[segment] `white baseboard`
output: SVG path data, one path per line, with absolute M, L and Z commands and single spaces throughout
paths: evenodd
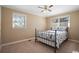
M 1 48 L 3 46 L 13 45 L 12 44 L 20 43 L 26 41 L 33 39 L 35 38 L 33 37 L 31 38 L 30 38 L 22 40 L 11 42 L 3 44 L 1 44 Z
M 74 42 L 79 43 L 79 41 L 77 40 L 69 39 L 69 40 Z

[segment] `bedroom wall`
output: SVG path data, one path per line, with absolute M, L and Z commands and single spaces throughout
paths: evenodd
M 1 6 L 0 8 L 0 52 L 1 50 Z
M 54 17 L 63 16 L 70 15 L 70 27 L 69 32 L 70 34 L 69 35 L 70 39 L 74 40 L 78 40 L 79 42 L 79 11 L 75 11 L 75 12 L 66 13 L 62 14 L 49 17 L 47 17 L 47 29 L 48 29 L 53 25 L 52 20 L 49 19 L 53 17 L 54 19 Z
M 46 28 L 46 22 L 45 18 L 38 16 L 26 13 L 21 12 L 19 11 L 13 10 L 8 8 L 2 7 L 2 30 L 3 28 L 2 33 L 2 43 L 6 43 L 15 41 L 20 40 L 26 39 L 34 36 L 35 32 L 34 33 L 35 29 L 36 28 L 40 30 L 45 30 Z M 26 15 L 27 17 L 27 22 L 26 23 L 27 25 L 25 29 L 13 29 L 12 26 L 12 13 L 15 13 L 13 12 L 18 12 Z

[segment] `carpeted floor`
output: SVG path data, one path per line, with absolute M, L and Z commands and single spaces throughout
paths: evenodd
M 54 48 L 40 42 L 35 42 L 34 38 L 33 40 L 27 41 L 20 43 L 7 46 L 2 47 L 2 53 L 53 53 L 54 52 Z M 71 41 L 67 41 L 63 43 L 59 49 L 57 49 L 57 53 L 71 53 L 77 51 L 75 52 L 79 51 L 79 43 L 76 43 Z

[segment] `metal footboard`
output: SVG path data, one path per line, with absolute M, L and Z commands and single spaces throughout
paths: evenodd
M 37 37 L 42 38 L 45 43 L 48 44 L 50 44 L 48 42 L 49 40 L 48 39 L 43 37 L 37 36 L 37 32 L 38 32 L 36 28 L 35 29 L 35 43 L 37 41 Z M 56 43 L 57 45 L 56 38 L 57 40 L 56 35 L 57 30 L 55 30 L 55 40 L 53 41 L 54 43 L 54 49 L 55 47 L 54 52 L 56 53 L 57 48 Z M 51 46 L 53 44 L 51 41 Z M 51 38 L 52 40 L 52 36 L 51 34 Z M 47 42 L 47 40 L 48 40 L 48 41 Z

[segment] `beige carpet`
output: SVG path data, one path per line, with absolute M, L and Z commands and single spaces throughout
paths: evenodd
M 54 52 L 54 48 L 42 43 L 38 42 L 35 43 L 35 40 L 33 38 L 31 41 L 27 41 L 20 43 L 7 46 L 2 47 L 2 52 L 8 53 L 12 53 L 10 52 L 15 53 L 53 53 Z M 57 49 L 57 53 L 70 53 L 74 51 L 79 51 L 79 44 L 74 42 L 68 41 L 67 41 L 63 43 L 59 49 Z

